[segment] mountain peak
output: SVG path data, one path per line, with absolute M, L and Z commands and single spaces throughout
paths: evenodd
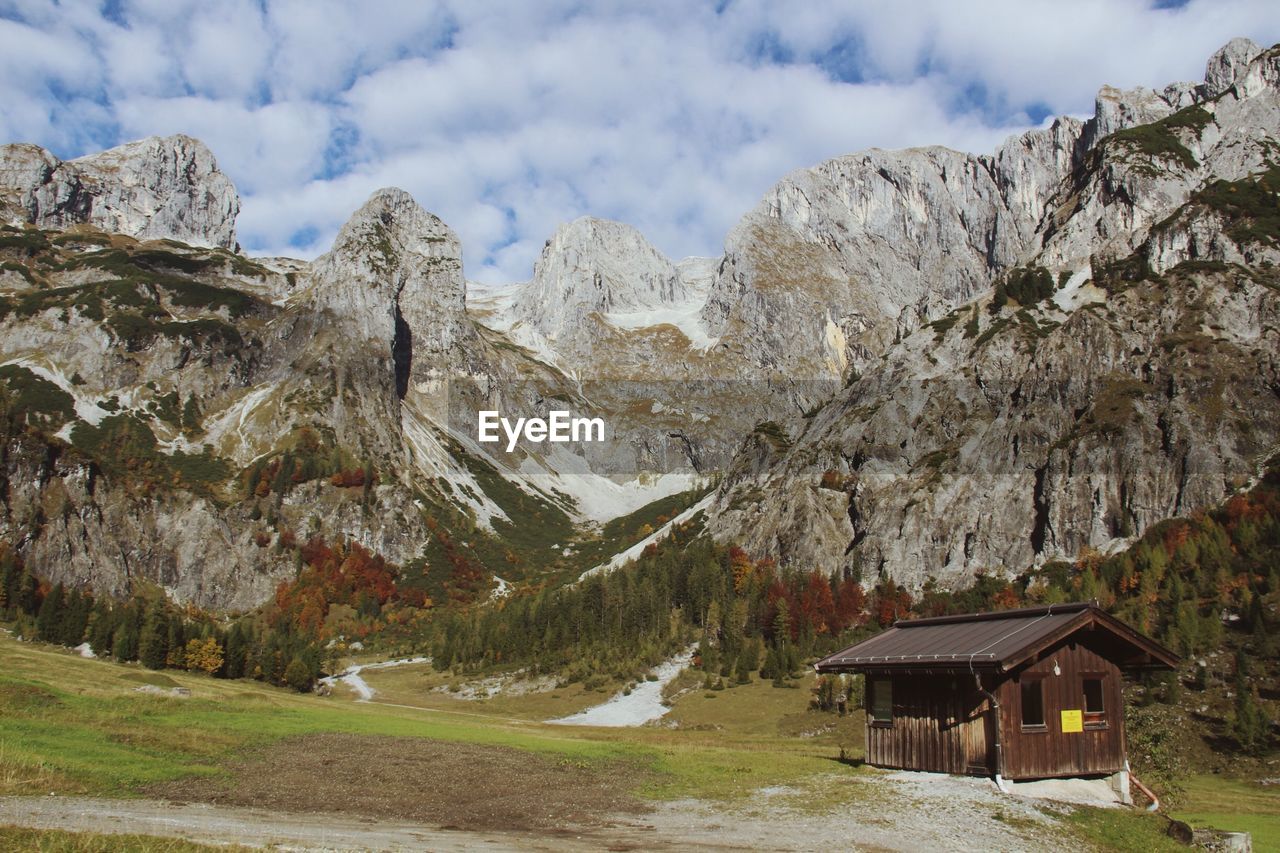
M 141 239 L 172 239 L 195 245 L 236 248 L 235 223 L 240 201 L 231 179 L 219 169 L 213 154 L 204 143 L 185 134 L 163 137 L 150 137 L 65 162 L 39 146 L 24 144 L 0 146 L 0 207 L 9 221 L 24 221 L 40 227 L 58 229 L 85 223 L 106 232 L 126 234 Z
M 453 256 L 460 257 L 459 242 L 455 233 L 438 217 L 427 211 L 405 190 L 393 187 L 385 187 L 375 191 L 352 215 L 339 231 L 331 251 L 354 257 L 363 257 L 376 266 L 386 267 L 397 264 L 405 253 L 432 256 L 439 255 L 438 244 L 447 243 L 454 247 Z
M 520 292 L 513 307 L 517 316 L 551 338 L 581 326 L 581 320 L 590 313 L 631 312 L 660 307 L 684 301 L 688 295 L 675 265 L 661 253 L 635 228 L 624 223 L 587 216 L 561 225 L 547 244 L 535 265 L 533 278 Z
M 1204 94 L 1206 98 L 1214 98 L 1226 91 L 1257 56 L 1263 52 L 1263 48 L 1248 38 L 1236 37 L 1231 40 L 1211 56 L 1207 62 L 1204 80 Z

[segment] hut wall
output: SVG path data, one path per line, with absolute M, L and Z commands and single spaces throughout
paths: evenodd
M 1005 777 L 1013 780 L 1113 773 L 1123 768 L 1126 755 L 1120 671 L 1114 664 L 1079 642 L 1072 642 L 1044 653 L 1039 661 L 1015 673 L 1001 684 L 997 693 L 1001 706 L 1001 737 Z M 1101 719 L 1084 719 L 1081 732 L 1064 732 L 1062 711 L 1086 711 L 1083 684 L 1085 678 L 1101 680 L 1103 714 Z M 1042 685 L 1044 726 L 1023 726 L 1023 682 L 1033 683 L 1038 680 Z M 1053 674 L 1055 662 L 1060 674 Z
M 987 701 L 977 690 L 970 679 L 949 673 L 933 674 L 868 675 L 868 679 L 887 678 L 893 683 L 892 724 L 868 721 L 866 735 L 866 762 L 874 766 L 959 774 L 985 774 L 990 772 Z

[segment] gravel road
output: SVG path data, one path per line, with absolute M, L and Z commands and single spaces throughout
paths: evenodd
M 1065 839 L 1055 818 L 1069 806 L 1000 794 L 989 780 L 916 773 L 886 773 L 854 781 L 835 773 L 802 790 L 780 787 L 763 789 L 748 802 L 735 806 L 692 800 L 662 803 L 646 814 L 601 815 L 588 827 L 458 830 L 390 819 L 335 814 L 295 813 L 223 805 L 179 804 L 157 800 L 119 800 L 64 797 L 0 797 L 0 824 L 109 833 L 124 832 L 188 839 L 201 842 L 302 850 L 390 850 L 427 849 L 439 851 L 558 850 L 803 850 L 826 849 L 878 851 L 961 850 L 1059 850 Z M 825 792 L 835 798 L 827 809 L 813 804 Z

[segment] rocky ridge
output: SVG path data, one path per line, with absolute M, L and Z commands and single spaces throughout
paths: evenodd
M 0 145 L 0 214 L 11 223 L 27 222 L 41 228 L 60 229 L 83 223 L 103 232 L 121 234 L 140 239 L 170 239 L 197 246 L 236 248 L 235 223 L 239 208 L 239 197 L 230 179 L 219 170 L 213 155 L 201 141 L 182 135 L 149 138 L 69 161 L 62 161 L 44 149 L 30 144 Z
M 860 311 L 851 341 L 853 382 L 810 417 L 789 419 L 780 441 L 747 443 L 717 494 L 709 525 L 715 534 L 795 564 L 920 585 L 932 577 L 947 585 L 964 584 L 976 571 L 1002 571 L 1124 544 L 1154 522 L 1212 504 L 1250 478 L 1277 448 L 1277 234 L 1269 232 L 1266 198 L 1275 199 L 1280 53 L 1236 39 L 1210 60 L 1204 85 L 1175 84 L 1162 92 L 1103 90 L 1094 120 L 1058 123 L 1010 141 L 996 154 L 994 171 L 973 171 L 965 189 L 932 189 L 971 159 L 939 150 L 845 158 L 787 179 L 750 219 L 756 240 L 738 232 L 746 261 L 728 317 L 748 298 L 783 315 L 791 288 L 760 286 L 760 247 L 782 235 L 809 248 L 831 288 L 855 265 L 883 310 L 875 322 Z M 937 255 L 913 274 L 914 257 L 882 247 L 917 244 Z M 873 237 L 841 242 L 833 236 L 865 225 L 877 211 Z M 912 164 L 917 180 L 901 180 L 903 164 Z M 947 209 L 959 199 L 973 202 L 968 210 Z M 835 292 L 863 297 L 861 286 Z M 1252 208 L 1234 198 L 1264 199 Z M 811 328 L 829 319 L 807 315 Z M 872 243 L 870 258 L 855 251 Z
M 724 257 L 670 262 L 628 226 L 586 218 L 562 227 L 548 244 L 529 284 L 468 302 L 457 235 L 399 189 L 375 192 L 315 263 L 246 258 L 234 249 L 235 191 L 201 144 L 185 137 L 145 140 L 65 164 L 31 145 L 0 148 L 0 202 L 10 223 L 0 235 L 0 365 L 9 413 L 0 533 L 46 576 L 121 592 L 144 578 L 164 585 L 175 598 L 215 607 L 249 607 L 294 570 L 285 541 L 314 534 L 352 539 L 406 566 L 440 542 L 438 523 L 475 542 L 539 527 L 541 558 L 560 566 L 576 525 L 609 519 L 715 472 L 726 472 L 705 521 L 712 534 L 806 568 L 958 585 L 974 574 L 1117 545 L 1159 519 L 1210 504 L 1248 477 L 1276 446 L 1276 245 L 1265 205 L 1276 196 L 1277 52 L 1235 39 L 1209 60 L 1204 83 L 1101 93 L 1093 120 L 1063 119 L 1010 140 L 989 157 L 932 148 L 852 154 L 788 176 L 728 235 Z M 568 404 L 580 414 L 606 413 L 615 432 L 610 445 L 489 455 L 472 437 L 478 407 L 537 414 Z M 370 473 L 359 490 L 342 485 L 356 468 Z

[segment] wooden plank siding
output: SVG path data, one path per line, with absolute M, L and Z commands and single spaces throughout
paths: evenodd
M 988 750 L 986 700 L 964 677 L 947 673 L 939 675 L 909 674 L 875 676 L 892 680 L 893 715 L 891 724 L 869 723 L 866 730 L 866 762 L 875 766 L 957 774 L 988 773 Z
M 866 762 L 874 766 L 960 774 L 988 775 L 998 772 L 1012 780 L 1115 773 L 1124 767 L 1126 752 L 1120 670 L 1115 664 L 1076 639 L 1045 651 L 1039 660 L 995 679 L 989 674 L 983 677 L 1000 702 L 1002 768 L 997 768 L 993 734 L 995 721 L 987 700 L 967 674 L 899 672 L 868 676 L 892 681 L 892 724 L 868 722 L 866 733 Z M 1062 731 L 1062 710 L 1084 710 L 1083 678 L 1101 678 L 1103 689 L 1104 723 L 1076 733 Z M 1044 728 L 1023 729 L 1021 682 L 1033 679 L 1043 681 Z M 1056 662 L 1060 674 L 1052 672 Z
M 1101 609 L 1096 601 L 1057 604 L 1006 611 L 899 620 L 890 629 L 823 658 L 814 667 L 821 673 L 859 672 L 865 675 L 870 685 L 883 680 L 892 685 L 892 707 L 876 700 L 866 729 L 866 762 L 874 766 L 962 774 L 997 774 L 1013 780 L 1112 774 L 1124 768 L 1126 757 L 1121 673 L 1177 668 L 1178 656 Z M 1023 684 L 1035 682 L 1041 691 L 1029 700 L 1041 706 L 1042 720 L 1023 725 Z M 982 686 L 975 684 L 975 673 L 982 675 Z M 983 688 L 992 692 L 996 702 L 991 702 Z
M 1015 672 L 1001 684 L 997 696 L 1002 707 L 1001 736 L 1005 776 L 1013 780 L 1112 773 L 1123 769 L 1126 753 L 1120 671 L 1115 664 L 1078 642 L 1071 642 L 1045 653 L 1040 660 Z M 1062 710 L 1084 710 L 1083 680 L 1087 677 L 1102 678 L 1105 721 L 1100 727 L 1085 727 L 1084 732 L 1062 732 Z M 1026 729 L 1022 726 L 1021 682 L 1038 678 L 1044 682 L 1044 730 Z M 1052 672 L 1056 662 L 1060 674 Z

